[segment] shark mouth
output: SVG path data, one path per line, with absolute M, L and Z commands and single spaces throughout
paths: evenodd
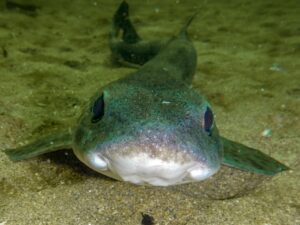
M 75 147 L 74 152 L 78 158 L 90 168 L 98 172 L 115 179 L 140 185 L 163 186 L 168 186 L 199 181 L 204 180 L 216 173 L 219 170 L 221 162 L 221 156 L 217 150 L 212 148 L 203 141 L 203 144 L 194 141 L 198 136 L 190 138 L 190 134 L 179 133 L 173 129 L 163 129 L 159 130 L 157 125 L 155 129 L 140 129 L 140 131 L 130 135 L 127 134 L 107 141 L 102 142 L 89 149 L 81 150 L 79 146 Z
M 108 155 L 95 152 L 90 152 L 81 160 L 92 169 L 98 172 L 115 179 L 128 182 L 139 185 L 163 186 L 167 186 L 200 181 L 210 177 L 218 171 L 220 165 L 209 166 L 209 165 L 191 158 L 188 160 L 175 160 L 171 156 L 170 159 L 155 157 L 144 152 L 139 152 L 133 151 L 137 153 L 126 155 L 118 154 Z

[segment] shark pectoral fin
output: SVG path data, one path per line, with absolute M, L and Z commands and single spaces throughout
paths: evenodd
M 224 149 L 224 157 L 222 163 L 228 166 L 258 174 L 267 175 L 272 176 L 278 173 L 289 169 L 288 167 L 269 156 L 256 149 L 251 148 L 246 146 L 227 139 L 223 137 L 221 137 L 223 143 Z
M 72 144 L 72 136 L 69 131 L 64 133 L 61 133 L 44 137 L 42 139 L 27 145 L 14 149 L 8 149 L 4 150 L 5 154 L 13 161 L 18 161 L 35 157 L 36 156 L 46 153 L 55 151 L 61 149 L 71 148 Z

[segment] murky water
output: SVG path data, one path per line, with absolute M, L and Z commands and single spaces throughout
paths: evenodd
M 299 171 L 300 145 L 299 131 L 300 99 L 300 25 L 300 5 L 298 1 L 177 1 L 129 1 L 132 19 L 142 37 L 149 39 L 168 37 L 176 33 L 188 16 L 199 10 L 199 15 L 188 30 L 198 52 L 198 66 L 192 86 L 209 98 L 216 113 L 219 130 L 225 136 L 259 149 L 290 166 L 292 170 L 278 175 L 272 179 L 267 180 L 224 168 L 224 174 L 200 184 L 184 185 L 173 188 L 156 188 L 137 186 L 112 180 L 91 171 L 83 165 L 67 150 L 49 154 L 34 159 L 16 163 L 9 161 L 5 154 L 0 153 L 0 224 L 141 224 L 143 213 L 152 216 L 156 224 L 300 224 L 300 175 Z M 112 16 L 120 1 L 50 1 L 15 1 L 22 5 L 9 4 L 7 8 L 0 11 L 0 149 L 16 147 L 76 123 L 82 107 L 98 88 L 129 73 L 136 69 L 120 67 L 111 62 L 107 39 Z M 265 130 L 270 137 L 263 136 Z

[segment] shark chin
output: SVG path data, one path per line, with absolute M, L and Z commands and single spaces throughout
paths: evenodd
M 214 165 L 212 166 L 206 163 L 196 160 L 192 158 L 183 160 L 177 160 L 171 157 L 169 159 L 163 158 L 159 158 L 144 152 L 126 155 L 118 154 L 108 155 L 95 152 L 91 152 L 83 157 L 79 157 L 87 166 L 96 171 L 114 179 L 132 183 L 138 185 L 161 186 L 169 186 L 199 181 L 204 180 L 216 173 L 219 169 L 221 165 Z

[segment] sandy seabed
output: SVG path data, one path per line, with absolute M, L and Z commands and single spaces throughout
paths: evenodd
M 142 37 L 151 39 L 175 35 L 188 16 L 199 10 L 199 14 L 188 30 L 198 52 L 198 65 L 193 85 L 211 101 L 219 129 L 224 136 L 262 150 L 293 169 L 261 182 L 260 178 L 230 170 L 224 178 L 220 174 L 215 177 L 231 184 L 209 180 L 203 183 L 173 188 L 156 188 L 137 186 L 112 180 L 93 172 L 80 163 L 70 151 L 61 151 L 17 163 L 9 161 L 5 154 L 0 152 L 0 225 L 45 224 L 123 224 L 127 225 L 141 224 L 143 213 L 153 216 L 155 224 L 220 224 L 291 225 L 300 224 L 300 120 L 300 5 L 298 0 L 282 1 L 254 1 L 248 0 L 236 1 L 157 1 L 136 1 L 130 1 L 132 19 Z M 118 67 L 111 62 L 107 39 L 113 14 L 120 1 L 67 1 L 54 1 L 30 0 L 17 3 L 32 4 L 38 8 L 16 9 L 12 7 L 0 10 L 0 149 L 13 148 L 75 124 L 83 106 L 100 87 L 129 73 L 135 69 Z M 272 131 L 270 138 L 263 136 L 262 131 Z M 249 187 L 258 185 L 256 189 L 248 192 Z M 235 172 L 240 179 L 233 179 Z

